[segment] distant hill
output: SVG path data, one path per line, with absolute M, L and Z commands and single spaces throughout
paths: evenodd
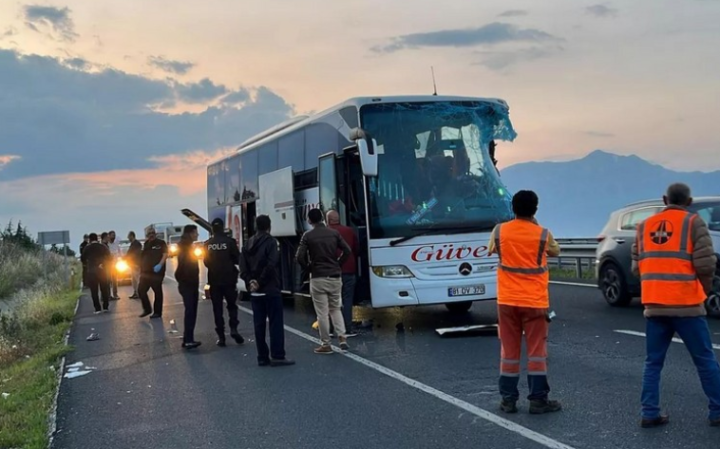
M 526 189 L 534 190 L 540 197 L 538 220 L 558 237 L 594 237 L 599 233 L 612 211 L 630 202 L 661 197 L 668 185 L 674 182 L 685 182 L 692 188 L 694 196 L 720 195 L 720 171 L 708 173 L 698 172 L 676 172 L 634 156 L 622 156 L 597 150 L 580 159 L 563 162 L 532 162 L 516 164 L 501 171 L 503 181 L 511 192 Z

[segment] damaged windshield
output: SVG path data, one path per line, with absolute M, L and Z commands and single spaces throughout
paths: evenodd
M 368 178 L 368 189 L 371 238 L 391 238 L 409 236 L 435 229 L 451 233 L 454 228 L 459 232 L 469 232 L 492 229 L 495 224 L 512 219 L 511 197 L 502 183 L 490 152 L 497 140 L 513 140 L 516 134 L 511 125 L 506 107 L 496 103 L 476 101 L 392 103 L 366 105 L 361 108 L 361 126 L 375 142 L 378 155 L 378 177 Z

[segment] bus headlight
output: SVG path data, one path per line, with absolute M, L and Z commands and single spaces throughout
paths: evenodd
M 198 258 L 202 257 L 203 253 L 203 252 L 202 248 L 196 247 L 194 250 L 194 255 Z
M 373 273 L 379 277 L 388 278 L 410 278 L 414 276 L 410 270 L 406 266 L 400 265 L 394 265 L 392 266 L 380 266 L 372 267 Z
M 123 260 L 118 260 L 115 267 L 118 273 L 123 273 L 129 270 L 129 265 Z

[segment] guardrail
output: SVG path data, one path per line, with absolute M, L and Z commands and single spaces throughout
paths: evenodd
M 561 250 L 560 257 L 552 258 L 548 258 L 548 265 L 558 268 L 567 269 L 574 269 L 576 278 L 581 279 L 585 277 L 583 273 L 594 273 L 596 262 L 596 251 L 599 241 L 595 238 L 556 238 Z

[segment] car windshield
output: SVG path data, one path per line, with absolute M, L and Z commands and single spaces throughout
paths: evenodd
M 707 225 L 710 231 L 720 231 L 720 201 L 715 202 L 704 201 L 698 202 L 692 204 L 689 209 L 699 215 Z
M 493 102 L 469 101 L 447 102 L 388 103 L 366 105 L 361 108 L 361 126 L 375 143 L 378 156 L 378 176 L 369 178 L 368 187 L 371 238 L 389 238 L 409 236 L 434 230 L 445 232 L 460 231 L 468 232 L 492 229 L 495 224 L 512 219 L 511 196 L 503 184 L 490 154 L 490 147 L 494 147 L 496 140 L 513 140 L 516 135 L 509 120 L 507 108 Z

